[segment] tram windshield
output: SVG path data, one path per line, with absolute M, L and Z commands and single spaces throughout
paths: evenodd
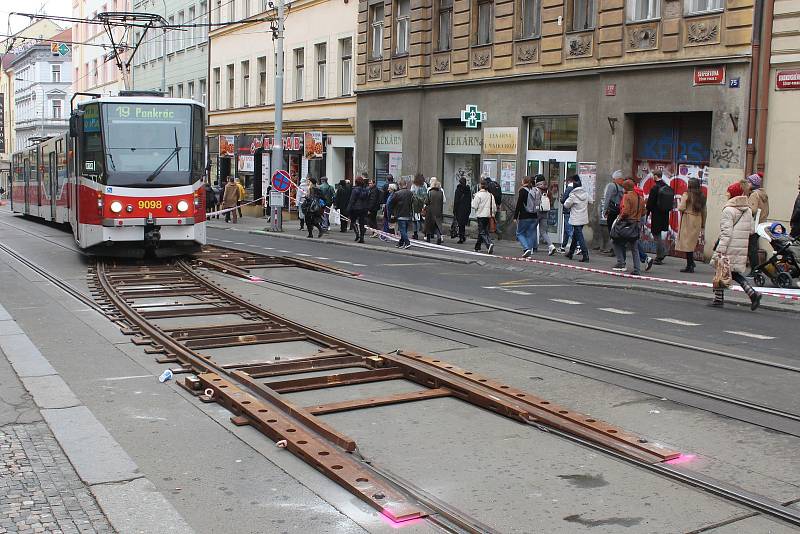
M 114 104 L 102 104 L 103 115 L 102 122 L 104 142 L 104 167 L 107 185 L 138 187 L 159 187 L 191 184 L 193 180 L 192 167 L 202 166 L 201 161 L 193 161 L 198 157 L 202 160 L 202 154 L 192 153 L 192 106 L 187 104 Z

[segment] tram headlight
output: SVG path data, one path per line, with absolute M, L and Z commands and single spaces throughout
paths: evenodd
M 189 203 L 184 200 L 180 200 L 177 204 L 177 208 L 179 212 L 184 212 L 188 211 L 189 207 Z
M 123 206 L 121 202 L 117 201 L 113 201 L 110 205 L 110 210 L 114 213 L 119 213 L 123 210 Z

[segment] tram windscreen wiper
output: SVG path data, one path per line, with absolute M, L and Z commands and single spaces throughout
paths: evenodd
M 175 135 L 175 147 L 172 151 L 162 163 L 147 177 L 146 182 L 152 182 L 157 177 L 175 156 L 179 154 L 181 148 L 178 143 L 177 132 L 177 128 L 174 129 Z M 180 170 L 179 165 L 180 160 L 178 158 L 177 163 L 178 167 L 178 171 Z

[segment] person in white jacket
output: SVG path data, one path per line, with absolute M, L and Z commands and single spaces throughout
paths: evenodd
M 588 207 L 589 201 L 589 195 L 582 187 L 581 179 L 576 176 L 573 179 L 573 188 L 564 204 L 564 208 L 569 210 L 570 216 L 570 223 L 573 227 L 573 235 L 569 250 L 565 256 L 571 260 L 577 247 L 580 247 L 582 254 L 581 262 L 589 262 L 589 256 L 583 233 L 583 226 L 589 223 Z
M 475 195 L 472 201 L 471 207 L 477 219 L 478 227 L 478 236 L 475 248 L 476 253 L 481 250 L 481 244 L 485 242 L 487 246 L 487 253 L 492 254 L 494 249 L 494 245 L 490 235 L 489 225 L 491 217 L 495 215 L 497 211 L 497 206 L 493 195 L 487 189 L 487 185 L 485 180 L 481 180 L 479 190 Z

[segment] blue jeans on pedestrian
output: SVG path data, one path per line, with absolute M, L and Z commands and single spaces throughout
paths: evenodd
M 640 260 L 640 262 L 645 263 L 649 260 L 648 256 L 644 250 L 643 242 L 640 238 L 637 242 L 638 252 Z
M 549 246 L 547 247 L 552 247 L 553 245 L 547 229 L 547 214 L 544 212 L 540 212 L 537 222 L 537 230 L 535 238 L 533 249 L 534 251 L 537 250 L 539 242 L 543 240 Z
M 634 266 L 632 272 L 638 274 L 641 272 L 641 267 L 639 249 L 639 239 L 635 241 L 613 241 L 613 247 L 616 253 L 618 264 L 622 266 L 626 265 L 627 250 L 630 250 Z
M 410 221 L 409 219 L 399 219 L 398 217 L 397 224 L 398 230 L 400 234 L 400 238 L 399 245 L 401 246 L 407 244 L 411 244 L 408 235 L 408 229 Z
M 571 257 L 573 256 L 575 252 L 577 247 L 580 247 L 583 257 L 588 259 L 588 249 L 586 245 L 585 240 L 583 233 L 583 225 L 573 225 L 572 241 L 569 249 L 568 256 Z
M 531 250 L 535 248 L 536 238 L 537 238 L 536 231 L 538 224 L 538 220 L 528 218 L 526 219 L 518 219 L 517 224 L 516 237 L 522 247 L 523 251 Z
M 562 241 L 562 248 L 566 248 L 567 243 L 569 242 L 569 238 L 573 236 L 573 227 L 570 223 L 570 212 L 564 212 L 564 233 Z

